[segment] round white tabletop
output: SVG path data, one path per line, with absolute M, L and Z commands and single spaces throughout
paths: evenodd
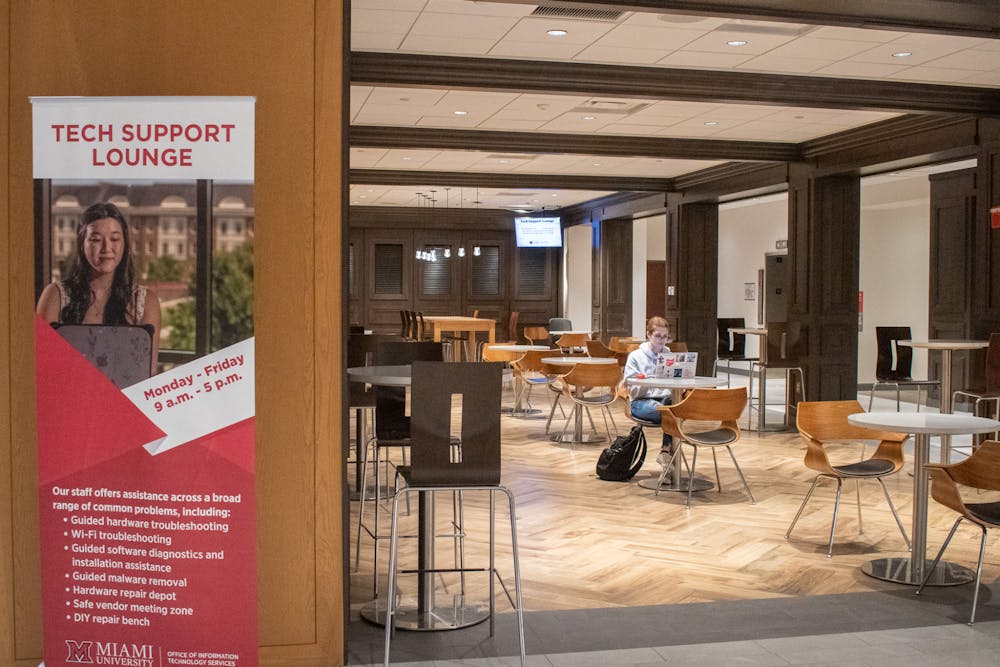
M 381 386 L 411 386 L 411 365 L 398 365 L 396 366 L 374 366 L 352 367 L 347 369 L 348 378 L 352 381 Z
M 552 336 L 559 336 L 565 334 L 583 334 L 590 335 L 593 333 L 589 330 L 552 330 L 548 332 Z
M 579 364 L 618 364 L 617 358 L 599 357 L 573 356 L 554 356 L 552 357 L 542 357 L 541 362 L 556 365 L 564 365 L 569 366 Z
M 539 351 L 548 351 L 553 349 L 551 347 L 543 345 L 515 344 L 497 344 L 495 345 L 488 345 L 489 349 L 504 352 L 516 352 Z
M 708 376 L 697 376 L 692 378 L 653 378 L 647 377 L 643 378 L 631 377 L 625 379 L 626 385 L 631 385 L 661 388 L 665 388 L 673 390 L 683 390 L 695 388 L 708 388 L 717 387 L 726 384 L 726 381 L 720 378 Z
M 942 350 L 959 350 L 980 349 L 987 348 L 989 344 L 988 341 L 980 340 L 949 340 L 945 339 L 923 340 L 917 340 L 898 340 L 897 344 L 916 348 Z
M 848 415 L 848 422 L 858 426 L 914 434 L 914 450 L 912 547 L 910 557 L 881 558 L 862 563 L 862 573 L 884 580 L 913 585 L 922 584 L 927 566 L 926 554 L 928 487 L 928 476 L 926 465 L 929 454 L 930 435 L 935 434 L 944 437 L 951 435 L 988 432 L 1000 429 L 1000 421 L 963 414 L 940 414 L 878 411 Z M 962 584 L 972 580 L 973 574 L 969 569 L 953 563 L 940 562 L 927 585 L 941 586 Z

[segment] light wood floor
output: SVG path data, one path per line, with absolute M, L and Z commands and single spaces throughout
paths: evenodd
M 602 482 L 595 475 L 595 461 L 604 445 L 557 445 L 546 440 L 543 419 L 520 419 L 504 416 L 503 421 L 503 482 L 515 495 L 524 602 L 526 611 L 563 610 L 799 596 L 879 590 L 913 590 L 866 577 L 858 566 L 870 558 L 906 554 L 905 545 L 876 482 L 861 484 L 864 532 L 860 532 L 854 486 L 845 484 L 832 560 L 826 556 L 835 484 L 827 480 L 819 485 L 789 541 L 783 537 L 814 476 L 802 463 L 804 447 L 795 433 L 758 435 L 746 431 L 734 450 L 758 503 L 752 506 L 724 449 L 718 458 L 723 490 L 696 493 L 690 510 L 685 509 L 682 493 L 654 493 L 637 486 L 636 481 L 659 472 L 655 460 L 660 435 L 653 432 L 645 467 L 631 483 Z M 356 609 L 372 598 L 372 540 L 366 536 L 362 541 L 360 567 L 352 568 L 358 504 L 351 502 L 351 604 Z M 485 563 L 488 524 L 485 499 L 465 496 L 467 562 Z M 909 534 L 912 514 L 912 467 L 885 481 Z M 978 552 L 979 531 L 964 526 L 954 539 L 947 558 L 974 568 Z M 928 550 L 932 558 L 954 521 L 954 514 L 931 501 L 929 511 Z M 509 528 L 502 497 L 498 497 L 498 567 L 508 584 L 513 581 L 509 545 Z M 988 542 L 983 581 L 990 584 L 1000 579 L 1000 546 L 993 535 Z M 438 523 L 443 533 L 452 511 L 449 497 L 438 500 Z M 451 541 L 440 539 L 438 568 L 450 563 Z M 714 480 L 710 454 L 702 454 L 697 472 Z M 469 577 L 470 597 L 484 595 L 485 585 L 481 577 Z M 402 546 L 402 561 L 415 562 L 413 539 Z M 388 551 L 386 539 L 380 553 L 379 570 L 384 581 Z M 459 591 L 455 577 L 444 574 L 442 584 L 451 593 Z M 858 457 L 858 446 L 843 446 L 844 462 Z M 622 433 L 631 426 L 618 407 L 615 418 Z M 414 532 L 416 504 L 412 516 L 403 520 L 404 531 Z M 404 596 L 413 594 L 413 581 L 400 581 Z

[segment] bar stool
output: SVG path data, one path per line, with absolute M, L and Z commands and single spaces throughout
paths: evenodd
M 758 396 L 755 404 L 753 392 L 753 378 L 755 369 L 762 385 L 766 384 L 766 370 L 771 369 L 781 369 L 785 371 L 786 398 L 783 402 L 785 406 L 785 425 L 788 425 L 789 408 L 795 409 L 795 389 L 789 390 L 793 374 L 798 373 L 801 401 L 806 401 L 804 375 L 804 370 L 800 364 L 800 358 L 804 353 L 804 339 L 800 322 L 768 322 L 765 348 L 760 359 L 750 363 L 747 411 L 748 429 L 752 429 L 752 414 L 755 408 L 758 412 L 758 425 L 760 430 L 764 428 L 766 407 L 765 403 L 766 389 Z
M 398 612 L 397 588 L 400 497 L 416 492 L 421 495 L 420 508 L 422 513 L 419 562 L 416 570 L 408 570 L 425 579 L 418 589 L 417 614 L 436 615 L 433 585 L 434 575 L 449 572 L 486 572 L 489 577 L 489 635 L 493 637 L 495 629 L 495 582 L 499 582 L 516 612 L 521 664 L 525 664 L 523 615 L 514 496 L 500 481 L 501 455 L 500 424 L 500 390 L 502 367 L 499 363 L 469 363 L 451 364 L 414 362 L 412 377 L 412 438 L 420 446 L 413 449 L 412 466 L 399 470 L 407 484 L 398 490 L 392 508 L 388 594 L 386 602 L 384 666 L 390 665 L 390 647 Z M 473 568 L 463 565 L 450 569 L 434 568 L 433 563 L 433 528 L 432 493 L 444 490 L 461 492 L 485 492 L 489 494 L 489 563 L 487 567 Z M 509 509 L 514 577 L 514 594 L 512 598 L 495 564 L 495 495 L 499 492 L 507 496 Z M 452 446 L 453 398 L 456 394 L 461 397 L 461 447 L 457 456 Z

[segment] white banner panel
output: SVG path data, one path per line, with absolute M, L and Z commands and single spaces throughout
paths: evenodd
M 187 179 L 254 180 L 254 97 L 163 97 L 63 98 L 37 97 L 31 99 L 33 111 L 34 178 L 65 179 Z

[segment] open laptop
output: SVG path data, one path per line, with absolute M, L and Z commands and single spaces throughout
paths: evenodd
M 698 352 L 661 352 L 658 358 L 654 376 L 658 378 L 693 378 L 696 374 Z
M 135 325 L 113 326 L 98 324 L 52 324 L 58 333 L 119 388 L 124 388 L 151 377 L 152 338 L 154 330 L 153 325 Z

